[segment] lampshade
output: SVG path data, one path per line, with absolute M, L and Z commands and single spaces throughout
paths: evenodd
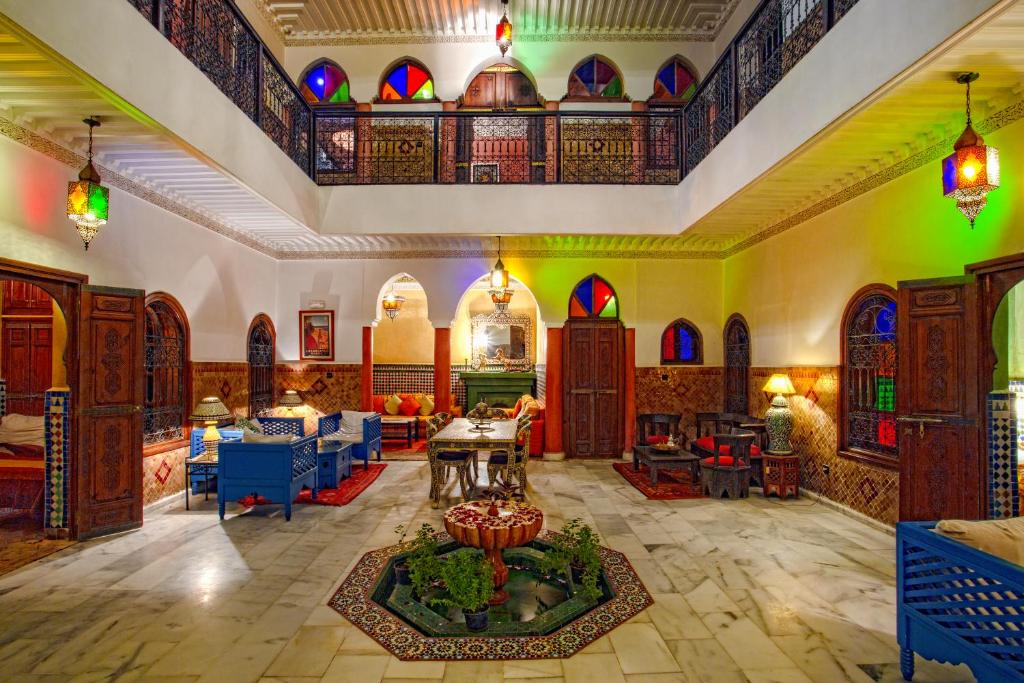
M 782 373 L 778 373 L 772 375 L 762 389 L 767 393 L 779 395 L 794 395 L 796 391 L 788 375 Z
M 282 407 L 297 407 L 303 405 L 303 400 L 296 390 L 286 390 L 279 399 L 278 405 Z
M 224 420 L 230 419 L 233 415 L 218 397 L 205 397 L 195 407 L 192 414 L 189 419 L 194 422 L 215 423 Z

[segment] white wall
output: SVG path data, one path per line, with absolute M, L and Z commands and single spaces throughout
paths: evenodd
M 111 188 L 109 221 L 86 252 L 74 227 L 65 215 L 67 183 L 76 177 L 77 171 L 8 139 L 0 137 L 0 257 L 87 274 L 91 284 L 116 286 L 168 292 L 181 303 L 190 321 L 193 361 L 245 359 L 245 336 L 251 319 L 261 311 L 274 316 L 276 307 L 276 261 L 124 192 Z

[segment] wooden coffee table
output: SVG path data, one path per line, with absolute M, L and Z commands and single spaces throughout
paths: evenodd
M 387 416 L 381 418 L 382 439 L 393 440 L 405 440 L 408 448 L 412 447 L 414 438 L 419 439 L 418 419 L 416 417 L 398 416 Z
M 639 471 L 641 463 L 649 466 L 651 485 L 656 487 L 659 469 L 688 469 L 691 474 L 691 482 L 696 482 L 700 475 L 700 457 L 678 447 L 672 450 L 656 449 L 650 446 L 642 446 L 635 449 L 636 456 L 633 463 L 634 471 Z

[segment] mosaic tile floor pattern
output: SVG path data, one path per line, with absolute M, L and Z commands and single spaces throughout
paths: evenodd
M 342 681 L 532 681 L 575 683 L 657 683 L 675 681 L 718 683 L 899 682 L 895 636 L 894 538 L 806 499 L 781 503 L 764 499 L 648 501 L 604 462 L 531 463 L 533 502 L 543 507 L 550 528 L 578 515 L 596 526 L 607 545 L 625 554 L 655 599 L 654 605 L 569 659 L 502 662 L 406 662 L 396 659 L 325 604 L 343 578 L 365 551 L 395 543 L 395 525 L 439 524 L 442 510 L 431 510 L 426 497 L 429 475 L 426 463 L 396 462 L 354 503 L 346 507 L 298 506 L 288 524 L 277 507 L 216 521 L 216 501 L 198 502 L 191 514 L 173 505 L 148 515 L 143 529 L 114 538 L 81 543 L 0 579 L 0 672 L 9 680 Z M 965 669 L 918 661 L 917 682 L 940 683 L 973 680 Z

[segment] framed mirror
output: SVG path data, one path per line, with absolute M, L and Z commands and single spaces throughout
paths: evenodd
M 515 365 L 530 366 L 533 339 L 532 322 L 529 316 L 521 314 L 502 314 L 495 313 L 475 316 L 471 319 L 471 328 L 473 356 L 477 360 L 482 354 L 488 364 L 502 364 L 509 360 Z

